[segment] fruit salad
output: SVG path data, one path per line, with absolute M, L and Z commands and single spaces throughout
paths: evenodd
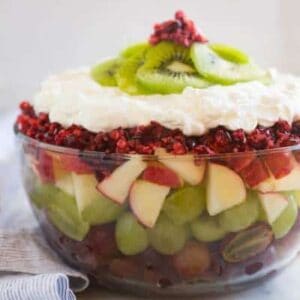
M 87 273 L 100 284 L 141 294 L 194 295 L 241 289 L 271 275 L 292 260 L 300 249 L 300 218 L 298 214 L 300 200 L 300 78 L 261 68 L 249 55 L 232 46 L 211 42 L 182 11 L 177 11 L 174 19 L 156 24 L 148 40 L 128 47 L 115 56 L 91 67 L 68 71 L 49 77 L 32 101 L 23 101 L 20 105 L 21 112 L 16 121 L 15 128 L 22 160 L 22 172 L 27 193 L 45 236 L 51 246 L 67 263 Z

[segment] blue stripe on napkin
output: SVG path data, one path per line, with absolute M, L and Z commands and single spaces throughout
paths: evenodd
M 69 286 L 69 282 L 68 277 L 62 274 L 42 274 L 44 275 L 29 276 L 22 278 L 18 278 L 0 281 L 0 300 L 75 300 L 76 298 Z

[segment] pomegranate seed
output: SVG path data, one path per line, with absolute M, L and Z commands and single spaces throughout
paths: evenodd
M 166 21 L 162 23 L 154 25 L 154 30 L 153 34 L 149 37 L 149 42 L 154 45 L 162 41 L 172 41 L 177 44 L 181 45 L 185 47 L 189 47 L 195 42 L 205 43 L 208 41 L 203 35 L 198 32 L 195 25 L 193 21 L 189 20 L 186 16 L 183 11 L 177 11 L 175 14 L 175 19 Z
M 291 125 L 285 121 L 279 121 L 271 127 L 267 128 L 260 126 L 248 134 L 242 129 L 232 131 L 220 126 L 209 131 L 205 134 L 201 136 L 190 137 L 186 136 L 178 129 L 172 130 L 165 127 L 158 123 L 153 121 L 147 126 L 139 126 L 131 128 L 118 128 L 106 133 L 102 132 L 94 133 L 78 125 L 73 125 L 67 128 L 63 128 L 60 124 L 54 122 L 50 122 L 48 114 L 42 113 L 36 115 L 31 105 L 27 102 L 20 103 L 21 113 L 16 120 L 16 130 L 30 137 L 46 143 L 83 150 L 98 151 L 108 153 L 135 153 L 149 155 L 154 153 L 155 148 L 160 147 L 164 148 L 169 152 L 179 155 L 184 154 L 188 152 L 198 154 L 208 154 L 240 152 L 295 145 L 300 143 L 300 122 L 295 122 Z

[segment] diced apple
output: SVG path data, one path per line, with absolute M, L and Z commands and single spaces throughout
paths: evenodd
M 142 179 L 150 182 L 162 185 L 171 187 L 172 188 L 177 188 L 182 187 L 184 183 L 181 177 L 176 173 L 172 170 L 166 167 L 162 164 L 157 162 L 153 162 L 149 163 L 147 168 L 143 171 Z
M 279 179 L 275 180 L 275 187 L 274 191 L 288 191 L 299 190 L 300 188 L 300 167 L 299 165 L 295 165 L 291 172 L 287 175 Z
M 124 163 L 113 171 L 112 173 L 98 184 L 97 188 L 103 195 L 120 204 L 124 203 L 129 193 L 130 188 L 133 183 L 144 170 L 148 165 L 138 157 L 133 157 L 128 161 Z
M 243 179 L 246 184 L 250 187 L 254 187 L 265 180 L 270 177 L 268 170 L 264 164 L 264 163 L 260 158 L 256 158 L 246 167 L 242 169 L 239 173 L 240 175 Z
M 269 192 L 271 193 L 259 193 L 259 197 L 262 205 L 266 214 L 269 224 L 272 224 L 281 214 L 284 211 L 288 204 L 288 199 L 283 194 L 274 192 Z
M 60 163 L 61 167 L 66 170 L 64 171 L 74 172 L 78 174 L 92 174 L 93 172 L 90 166 L 81 159 L 78 155 L 72 154 L 73 155 L 69 154 L 58 153 L 47 151 L 48 155 Z
M 292 171 L 293 167 L 293 158 L 291 153 L 284 153 L 280 152 L 278 153 L 274 152 L 276 153 L 271 153 L 267 155 L 266 155 L 264 159 L 266 164 L 270 171 L 276 179 L 278 179 L 286 176 L 287 175 Z
M 159 161 L 175 172 L 188 183 L 192 185 L 196 185 L 201 183 L 204 177 L 206 165 L 205 161 L 196 163 L 198 164 L 196 166 L 193 155 L 174 155 L 168 154 L 163 148 L 159 148 L 154 152 L 158 157 Z
M 134 182 L 130 191 L 130 206 L 134 214 L 140 222 L 145 226 L 150 228 L 154 227 L 163 205 L 166 198 L 170 190 L 170 187 L 160 185 L 146 181 L 142 180 L 138 180 Z
M 269 177 L 263 181 L 256 186 L 252 188 L 258 191 L 263 193 L 272 192 L 276 190 L 275 185 L 276 185 L 276 181 L 272 174 L 270 177 Z
M 69 171 L 74 172 L 78 174 L 89 174 L 93 173 L 90 166 L 86 163 L 82 161 L 79 157 L 72 155 L 62 155 L 61 158 L 61 162 L 64 169 Z
M 238 156 L 233 156 L 228 159 L 228 166 L 234 170 L 234 171 L 239 172 L 243 169 L 247 167 L 255 158 L 256 157 L 255 153 L 251 152 L 246 152 L 248 153 L 244 153 Z
M 98 183 L 94 174 L 88 175 L 90 174 L 86 174 L 80 175 L 81 174 L 72 173 L 72 177 L 74 185 L 74 191 L 77 204 L 80 213 L 94 201 L 99 198 L 99 193 L 96 188 Z
M 74 186 L 72 177 L 72 173 L 65 170 L 61 165 L 56 159 L 53 159 L 53 169 L 55 181 L 55 185 L 62 190 L 67 193 L 73 196 L 74 194 Z
M 38 157 L 35 157 L 29 154 L 27 154 L 27 158 L 29 163 L 31 166 L 32 170 L 40 180 L 41 182 L 46 184 L 49 183 L 54 183 L 55 181 L 53 169 L 53 160 L 51 156 L 45 151 L 44 150 L 40 150 L 38 154 Z
M 246 189 L 242 179 L 239 175 L 229 168 L 225 166 L 213 163 L 209 163 L 208 170 L 207 195 L 207 209 L 209 214 L 213 216 L 225 210 L 241 203 L 246 200 Z
M 292 167 L 293 165 L 292 169 L 288 174 L 281 178 L 277 179 L 272 175 L 266 180 L 262 182 L 255 187 L 256 190 L 263 192 L 274 192 L 289 191 L 300 190 L 300 166 L 293 157 L 291 160 Z

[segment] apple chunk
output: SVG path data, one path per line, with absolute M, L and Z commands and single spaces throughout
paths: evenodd
M 287 191 L 300 190 L 300 167 L 298 163 L 294 160 L 292 160 L 293 169 L 286 175 L 285 176 L 278 179 L 274 178 L 275 177 L 271 175 L 268 179 L 262 182 L 255 187 L 256 190 L 263 192 L 281 192 Z
M 129 199 L 131 208 L 134 214 L 140 222 L 147 227 L 152 228 L 155 224 L 159 215 L 165 200 L 170 190 L 170 187 L 160 185 L 142 180 L 137 180 L 132 186 L 130 193 Z
M 177 173 L 166 167 L 162 164 L 157 162 L 152 162 L 150 163 L 149 163 L 147 168 L 143 171 L 142 179 L 154 183 L 171 187 L 173 188 L 177 188 L 183 186 L 184 183 L 181 177 L 177 175 Z
M 181 177 L 188 183 L 191 185 L 196 185 L 201 183 L 204 177 L 205 169 L 206 165 L 204 161 L 196 165 L 194 159 L 193 155 L 176 155 L 168 154 L 163 148 L 159 148 L 154 152 L 158 157 L 159 161 L 161 162 L 170 169 L 177 173 Z
M 267 217 L 269 224 L 272 224 L 281 214 L 284 211 L 288 204 L 288 199 L 283 194 L 274 192 L 269 192 L 271 193 L 259 193 L 259 198 L 260 200 Z
M 128 161 L 124 163 L 120 166 L 114 170 L 114 172 L 107 177 L 98 184 L 97 188 L 103 195 L 120 204 L 124 203 L 129 193 L 130 188 L 133 183 L 137 178 L 143 171 L 147 166 L 147 164 L 137 157 L 133 157 Z
M 294 166 L 293 165 L 293 158 L 291 153 L 284 153 L 280 152 L 278 153 L 271 153 L 267 155 L 264 159 L 266 164 L 270 171 L 276 179 L 282 178 L 288 175 L 292 170 Z
M 96 188 L 97 184 L 97 180 L 95 176 L 96 175 L 90 174 L 92 175 L 86 174 L 80 174 L 72 173 L 72 177 L 74 184 L 74 190 L 78 208 L 80 212 L 80 213 L 94 201 L 99 197 L 99 193 Z
M 286 191 L 299 190 L 300 188 L 300 166 L 298 165 L 294 165 L 294 167 L 291 172 L 287 175 L 279 179 L 275 180 L 275 191 Z
M 253 161 L 239 172 L 240 175 L 248 186 L 250 187 L 254 187 L 256 186 L 270 177 L 270 175 L 267 168 L 264 163 L 260 158 L 255 158 Z
M 53 159 L 53 171 L 54 175 L 55 185 L 63 191 L 70 195 L 74 196 L 74 185 L 72 177 L 72 173 L 67 171 L 61 166 L 60 162 L 55 159 Z
M 236 156 L 230 156 L 227 161 L 229 167 L 231 168 L 238 173 L 245 168 L 250 165 L 250 164 L 256 157 L 255 153 L 251 152 L 246 152 L 248 153 L 243 153 L 242 155 Z
M 207 209 L 209 214 L 213 216 L 225 210 L 241 203 L 246 200 L 246 190 L 243 181 L 239 175 L 229 168 L 222 165 L 217 164 L 213 163 L 209 163 L 208 170 L 207 195 Z

